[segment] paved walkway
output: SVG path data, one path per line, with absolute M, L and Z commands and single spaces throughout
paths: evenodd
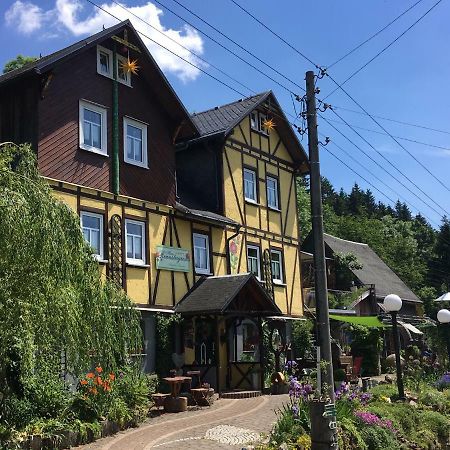
M 212 407 L 199 410 L 175 414 L 166 414 L 148 420 L 136 429 L 130 429 L 115 435 L 78 448 L 82 450 L 146 450 L 156 448 L 163 450 L 178 449 L 194 450 L 209 449 L 240 449 L 247 444 L 261 439 L 261 434 L 268 434 L 276 419 L 275 411 L 290 400 L 287 394 L 278 396 L 264 396 L 247 399 L 219 399 Z

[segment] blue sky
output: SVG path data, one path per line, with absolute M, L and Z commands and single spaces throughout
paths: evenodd
M 348 92 L 373 114 L 434 128 L 450 131 L 450 53 L 447 46 L 450 41 L 450 0 L 443 0 L 431 13 L 382 55 L 345 85 Z M 392 199 L 404 198 L 415 212 L 419 210 L 434 223 L 438 223 L 445 210 L 450 211 L 449 181 L 450 155 L 450 135 L 380 120 L 381 124 L 394 135 L 449 148 L 448 151 L 400 140 L 404 146 L 449 188 L 442 186 L 387 136 L 359 130 L 361 134 L 396 167 L 389 166 L 376 152 L 344 125 L 334 124 L 389 171 L 389 175 L 368 159 L 319 118 L 319 130 L 333 141 L 327 147 Z M 322 67 L 327 66 L 382 27 L 415 2 L 403 0 L 349 0 L 339 2 L 335 0 L 299 1 L 237 0 L 249 10 Z M 0 48 L 0 65 L 19 54 L 32 55 L 47 54 L 115 22 L 111 17 L 102 15 L 84 0 L 3 0 L 0 4 L 0 31 L 4 44 Z M 305 71 L 314 68 L 243 13 L 229 0 L 190 0 L 182 3 L 220 29 L 298 84 L 303 86 Z M 175 17 L 163 7 L 139 0 L 122 0 L 122 3 L 182 44 L 196 52 L 209 62 L 219 67 L 257 92 L 273 89 L 287 114 L 294 114 L 290 93 L 226 52 L 204 36 L 186 27 L 185 22 Z M 151 50 L 189 111 L 199 111 L 237 99 L 240 95 L 221 85 L 153 45 Z M 372 41 L 331 69 L 330 73 L 337 81 L 342 81 L 401 33 L 434 4 L 436 0 L 424 0 L 392 26 Z M 338 188 L 349 190 L 355 181 L 363 188 L 370 188 L 378 200 L 389 201 L 325 151 L 321 150 L 322 172 Z M 160 1 L 247 59 L 251 58 L 189 14 L 171 0 Z M 381 131 L 368 117 L 343 110 L 337 110 L 350 124 Z M 340 91 L 326 100 L 333 105 L 358 110 L 356 106 Z M 252 63 L 296 93 L 301 94 L 300 89 L 253 60 Z M 229 80 L 209 66 L 203 66 L 205 70 L 231 84 L 247 96 L 250 92 Z M 334 89 L 332 82 L 326 77 L 318 82 L 322 98 Z M 165 44 L 195 63 L 201 65 L 185 50 L 166 40 Z M 100 3 L 123 18 L 128 14 L 107 0 Z M 394 168 L 401 170 L 429 196 L 437 205 L 403 178 Z M 439 213 L 433 211 L 398 183 L 398 178 Z M 360 167 L 333 144 L 339 144 L 365 167 Z M 148 26 L 133 20 L 139 29 L 160 39 Z M 394 188 L 394 192 L 372 177 L 364 168 L 368 169 L 384 182 Z M 325 112 L 327 119 L 338 120 L 332 112 Z

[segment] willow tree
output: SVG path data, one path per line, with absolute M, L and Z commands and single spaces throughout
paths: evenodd
M 91 250 L 84 241 L 77 216 L 64 204 L 55 198 L 45 180 L 38 175 L 35 156 L 29 146 L 0 145 L 0 394 L 8 391 L 8 375 L 13 370 L 22 384 L 39 369 L 46 368 L 57 377 L 60 373 L 62 356 L 69 373 L 77 374 L 98 363 L 107 369 L 114 370 L 129 363 L 128 355 L 140 346 L 139 314 L 125 294 L 111 283 L 100 279 L 98 264 L 93 258 Z

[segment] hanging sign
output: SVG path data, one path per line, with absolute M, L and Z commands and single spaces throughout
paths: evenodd
M 161 245 L 157 246 L 156 259 L 156 268 L 159 270 L 166 270 L 173 271 L 190 272 L 190 252 L 186 249 L 172 247 Z

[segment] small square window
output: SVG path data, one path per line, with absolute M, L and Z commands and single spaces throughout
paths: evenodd
M 130 264 L 145 265 L 145 224 L 146 223 L 129 219 L 125 219 L 126 243 L 126 262 Z
M 276 250 L 272 249 L 271 252 L 271 262 L 272 274 L 272 278 L 275 283 L 283 283 L 283 276 L 282 257 L 282 253 L 280 250 Z
M 210 274 L 210 264 L 209 243 L 209 239 L 208 235 L 196 233 L 193 234 L 194 256 L 194 261 L 195 269 L 196 273 L 201 274 Z
M 260 281 L 261 277 L 260 251 L 259 247 L 258 246 L 248 245 L 247 248 L 247 271 L 253 273 Z
M 279 210 L 279 202 L 278 185 L 278 181 L 276 178 L 268 176 L 266 179 L 267 197 L 267 205 L 271 208 Z
M 97 72 L 102 75 L 112 78 L 113 77 L 112 66 L 113 56 L 112 51 L 101 46 L 97 46 Z
M 148 167 L 147 156 L 147 125 L 127 117 L 125 117 L 123 122 L 124 146 L 124 158 L 125 162 L 146 168 Z
M 268 130 L 266 128 L 264 124 L 265 123 L 267 119 L 267 115 L 262 113 L 259 113 L 259 130 L 261 133 L 268 134 Z
M 106 123 L 107 113 L 106 109 L 94 104 L 84 101 L 80 101 L 79 106 L 79 122 L 80 148 L 100 154 L 107 155 L 107 136 Z
M 257 184 L 256 172 L 250 169 L 244 168 L 244 194 L 245 200 L 252 202 L 257 202 Z
M 104 255 L 103 240 L 103 217 L 101 214 L 97 214 L 85 212 L 80 212 L 80 221 L 83 234 L 85 241 L 90 245 L 93 250 L 93 255 L 98 259 L 103 260 Z

